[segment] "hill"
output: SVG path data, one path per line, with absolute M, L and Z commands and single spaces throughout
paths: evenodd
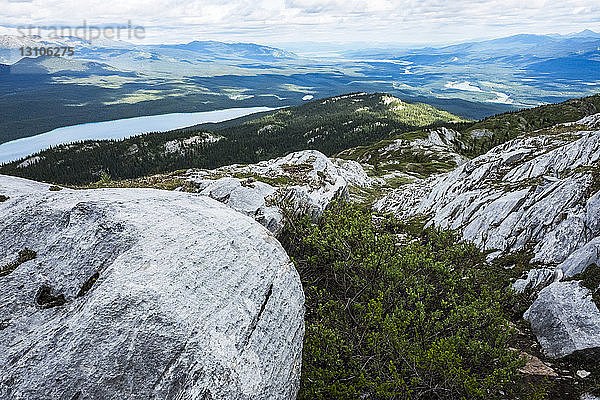
M 252 163 L 284 155 L 298 150 L 315 149 L 330 155 L 354 146 L 373 143 L 382 139 L 428 126 L 444 125 L 465 122 L 462 118 L 425 104 L 405 102 L 385 94 L 354 93 L 347 95 L 323 99 L 299 106 L 283 109 L 266 116 L 234 126 L 216 130 L 194 129 L 144 135 L 120 141 L 91 141 L 63 146 L 45 151 L 35 156 L 6 165 L 1 168 L 2 173 L 65 184 L 86 184 L 96 181 L 106 174 L 118 179 L 132 178 L 185 168 L 212 168 L 235 163 Z
M 497 115 L 472 123 L 456 124 L 442 128 L 421 130 L 399 134 L 376 143 L 348 149 L 337 155 L 341 158 L 358 161 L 371 167 L 376 176 L 392 177 L 400 173 L 407 173 L 418 178 L 428 177 L 432 174 L 450 171 L 469 159 L 483 154 L 494 147 L 524 134 L 553 127 L 558 124 L 575 121 L 600 112 L 600 94 L 588 97 L 568 100 L 562 103 L 552 104 Z

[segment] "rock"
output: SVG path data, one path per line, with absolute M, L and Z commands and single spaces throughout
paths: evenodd
M 534 375 L 552 377 L 557 377 L 558 375 L 553 369 L 538 358 L 530 354 L 521 351 L 520 356 L 526 358 L 526 365 L 520 369 L 520 372 L 527 375 Z
M 576 373 L 576 374 L 579 378 L 584 379 L 588 377 L 591 373 L 585 370 L 578 370 Z
M 465 148 L 461 140 L 461 134 L 454 130 L 442 127 L 399 136 L 395 138 L 383 140 L 374 144 L 347 149 L 339 153 L 340 157 L 355 160 L 363 164 L 372 166 L 376 172 L 383 173 L 382 178 L 392 178 L 396 175 L 408 174 L 405 176 L 412 179 L 427 177 L 436 171 L 441 170 L 445 172 L 468 161 L 468 159 L 459 153 Z M 429 164 L 429 168 L 420 168 L 421 164 Z M 410 162 L 414 160 L 419 160 L 419 162 Z
M 19 252 L 26 248 L 37 252 L 19 254 L 15 269 L 0 278 L 0 399 L 200 399 L 293 399 L 298 391 L 303 334 L 303 293 L 298 275 L 282 247 L 268 231 L 254 221 L 205 196 L 148 189 L 63 190 L 51 193 L 47 185 L 0 175 L 0 189 L 10 198 L 0 204 L 0 265 L 15 261 Z
M 542 290 L 530 308 L 524 313 L 524 318 L 530 322 L 532 330 L 542 347 L 545 354 L 550 357 L 562 357 L 581 350 L 600 348 L 600 312 L 592 299 L 591 292 L 586 288 L 582 287 L 578 281 L 554 282 Z
M 564 126 L 581 125 L 585 126 L 589 129 L 600 129 L 600 113 L 596 113 L 585 117 L 575 122 L 571 122 L 563 124 Z
M 274 233 L 278 233 L 282 226 L 283 215 L 280 209 L 274 204 L 277 198 L 278 192 L 277 188 L 266 183 L 258 181 L 251 181 L 235 178 L 226 177 L 215 180 L 202 180 L 198 182 L 200 189 L 198 193 L 212 198 L 230 207 L 235 210 L 253 218 Z
M 557 280 L 555 277 L 556 272 L 552 269 L 546 268 L 540 269 L 533 269 L 529 271 L 525 279 L 518 279 L 513 285 L 513 287 L 517 293 L 522 293 L 529 289 L 535 289 L 541 287 L 545 287 L 549 283 Z
M 573 132 L 569 140 L 562 136 L 535 136 L 516 139 L 495 148 L 484 155 L 470 161 L 447 174 L 399 188 L 378 202 L 375 206 L 379 211 L 391 211 L 404 218 L 427 214 L 431 224 L 444 228 L 461 230 L 465 239 L 472 241 L 484 250 L 499 250 L 498 255 L 532 248 L 535 255 L 533 262 L 553 268 L 567 259 L 569 255 L 600 235 L 600 196 L 597 189 L 594 168 L 598 168 L 600 156 L 600 131 L 590 132 Z
M 600 400 L 600 398 L 598 397 L 588 393 L 585 393 L 580 396 L 580 399 L 583 400 Z
M 307 213 L 315 219 L 319 217 L 330 203 L 336 199 L 348 199 L 350 186 L 369 187 L 374 179 L 369 178 L 359 163 L 352 161 L 330 159 L 318 151 L 309 150 L 289 154 L 283 157 L 246 166 L 232 165 L 213 170 L 188 171 L 183 177 L 197 186 L 199 193 L 215 199 L 244 214 L 252 217 L 276 234 L 281 231 L 283 216 L 280 205 L 288 202 L 295 212 L 301 214 Z
M 600 237 L 596 237 L 582 247 L 570 254 L 565 261 L 556 268 L 564 272 L 565 277 L 571 277 L 583 272 L 589 266 L 593 264 L 600 265 Z

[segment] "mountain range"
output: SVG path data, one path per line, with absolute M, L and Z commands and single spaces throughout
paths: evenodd
M 600 82 L 600 39 L 594 31 L 584 31 L 573 36 L 526 35 L 434 48 L 342 51 L 322 57 L 308 57 L 272 47 L 246 43 L 196 42 L 170 45 L 140 45 L 119 41 L 87 41 L 77 38 L 54 40 L 35 37 L 0 36 L 0 87 L 4 106 L 0 111 L 0 143 L 48 131 L 62 126 L 137 116 L 179 112 L 193 112 L 235 107 L 260 106 L 280 107 L 300 104 L 310 98 L 319 98 L 357 91 L 390 93 L 411 101 L 424 102 L 466 118 L 476 119 L 511 110 L 593 94 Z M 43 57 L 22 59 L 19 48 L 23 46 L 55 46 L 74 46 L 75 55 L 71 58 Z

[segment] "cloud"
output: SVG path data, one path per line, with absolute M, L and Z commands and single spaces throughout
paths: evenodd
M 89 24 L 123 24 L 130 20 L 135 24 L 145 26 L 148 40 L 163 42 L 210 39 L 248 41 L 273 43 L 289 41 L 355 41 L 416 43 L 457 41 L 485 36 L 490 37 L 519 33 L 574 32 L 587 28 L 600 30 L 600 3 L 596 0 L 531 0 L 527 2 L 520 0 L 456 0 L 452 2 L 444 0 L 210 0 L 0 0 L 0 20 L 4 26 L 40 25 L 81 25 L 84 20 Z

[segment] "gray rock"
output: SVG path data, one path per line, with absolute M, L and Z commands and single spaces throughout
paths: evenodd
M 529 289 L 534 289 L 546 286 L 550 283 L 554 281 L 561 280 L 554 274 L 556 274 L 555 270 L 547 268 L 543 268 L 539 269 L 533 269 L 528 272 L 526 278 L 522 279 L 518 279 L 513 285 L 513 287 L 517 293 L 522 293 Z
M 232 165 L 213 170 L 188 171 L 183 177 L 196 185 L 200 194 L 208 196 L 221 202 L 236 210 L 254 218 L 275 234 L 281 232 L 283 216 L 280 204 L 289 204 L 295 213 L 302 214 L 306 213 L 317 219 L 332 201 L 338 199 L 349 199 L 349 186 L 366 187 L 371 186 L 374 180 L 368 177 L 361 165 L 357 162 L 329 158 L 316 150 L 307 150 L 290 154 L 286 156 L 250 165 Z
M 585 271 L 586 268 L 592 264 L 600 265 L 600 237 L 595 238 L 579 249 L 570 254 L 568 258 L 556 268 L 564 271 L 565 277 L 571 277 L 576 275 Z
M 282 226 L 283 215 L 278 207 L 273 204 L 277 198 L 278 192 L 277 188 L 266 183 L 258 181 L 248 182 L 250 181 L 237 178 L 226 177 L 215 180 L 202 180 L 198 183 L 201 189 L 198 193 L 212 198 L 230 207 L 235 210 L 253 218 L 272 232 L 278 234 Z
M 594 193 L 595 178 L 589 168 L 597 168 L 600 157 L 600 131 L 588 132 L 573 132 L 570 140 L 557 136 L 536 136 L 516 139 L 495 148 L 485 154 L 462 165 L 452 172 L 425 181 L 403 186 L 379 201 L 375 206 L 379 211 L 391 211 L 402 217 L 410 217 L 421 214 L 430 216 L 430 224 L 445 228 L 461 230 L 465 239 L 472 241 L 484 250 L 500 250 L 499 254 L 532 248 L 535 255 L 533 261 L 552 268 L 566 260 L 569 255 L 589 242 L 600 234 L 600 195 Z
M 600 398 L 598 397 L 588 393 L 585 393 L 580 396 L 580 399 L 583 400 L 600 400 Z
M 533 304 L 524 314 L 524 318 L 531 323 L 532 330 L 536 336 L 546 355 L 550 357 L 561 357 L 571 354 L 576 351 L 596 348 L 600 347 L 600 312 L 592 299 L 591 292 L 577 281 L 552 283 L 541 291 Z
M 0 399 L 294 399 L 297 392 L 300 376 L 304 297 L 298 275 L 282 247 L 269 232 L 253 220 L 234 211 L 207 197 L 191 194 L 144 189 L 71 190 L 49 191 L 48 186 L 16 178 L 0 176 L 0 192 L 11 198 L 0 204 L 0 263 L 14 261 L 19 251 L 28 248 L 37 252 L 36 258 L 22 264 L 0 279 Z

